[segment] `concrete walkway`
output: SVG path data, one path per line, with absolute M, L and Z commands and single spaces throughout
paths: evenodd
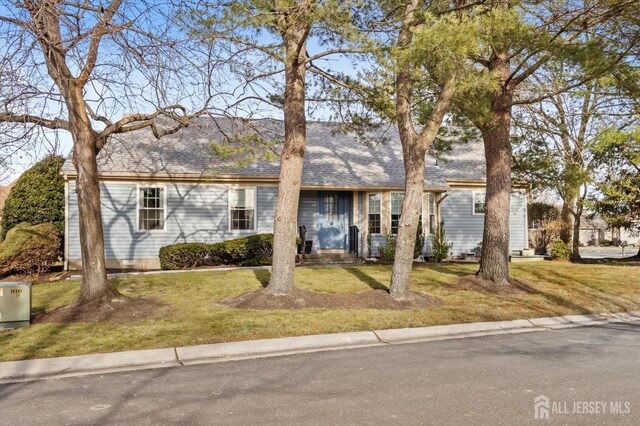
M 244 359 L 269 357 L 293 354 L 343 349 L 400 344 L 509 333 L 518 333 L 603 324 L 614 322 L 640 320 L 640 310 L 635 312 L 591 315 L 575 315 L 507 321 L 470 323 L 427 327 L 368 331 L 234 342 L 174 348 L 132 351 L 7 362 L 0 363 L 0 383 L 37 380 L 41 379 L 106 373 L 124 371 L 161 368 Z

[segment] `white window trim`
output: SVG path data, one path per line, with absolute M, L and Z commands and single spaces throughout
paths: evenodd
M 168 214 L 167 207 L 168 194 L 167 190 L 167 186 L 162 184 L 137 184 L 136 191 L 136 226 L 137 232 L 142 233 L 162 233 L 167 232 L 167 218 Z M 163 208 L 164 216 L 163 221 L 164 225 L 163 229 L 140 229 L 140 208 L 141 190 L 146 188 L 158 188 L 163 189 L 164 193 L 164 203 Z
M 252 234 L 257 233 L 258 202 L 257 201 L 257 186 L 228 186 L 227 206 L 228 226 L 228 232 L 236 234 Z M 231 191 L 239 189 L 253 189 L 254 199 L 254 212 L 253 229 L 249 230 L 232 229 L 231 222 Z
M 485 196 L 485 212 L 486 210 L 486 190 L 482 191 L 472 191 L 472 200 L 471 209 L 472 215 L 484 216 L 486 214 L 484 213 L 478 213 L 475 211 L 476 197 L 477 194 L 484 194 Z
M 392 220 L 393 212 L 392 208 L 393 204 L 393 194 L 403 194 L 403 198 L 405 194 L 405 192 L 403 191 L 391 191 L 389 197 L 389 221 L 388 226 L 389 224 L 389 230 L 392 231 Z M 400 216 L 402 213 L 402 203 L 401 205 L 401 209 Z M 394 234 L 392 235 L 397 235 L 397 232 Z M 403 199 L 403 204 L 404 202 L 404 197 Z
M 380 233 L 371 233 L 371 235 L 376 236 L 383 235 L 383 199 L 382 192 L 367 192 L 366 195 L 366 217 L 365 215 L 367 233 L 369 233 L 369 195 L 375 195 L 375 194 L 379 195 L 380 207 L 380 213 L 379 211 L 380 219 Z
M 436 192 L 427 192 L 425 197 L 426 209 L 422 210 L 428 212 L 424 217 L 424 221 L 423 228 L 427 235 L 433 235 L 430 228 L 430 219 L 433 214 L 434 218 L 434 230 L 439 225 L 438 202 L 438 198 Z M 431 196 L 433 199 L 433 212 L 432 207 L 430 200 Z

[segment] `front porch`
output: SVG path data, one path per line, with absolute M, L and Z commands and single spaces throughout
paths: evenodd
M 331 255 L 352 255 L 356 258 L 363 258 L 377 255 L 377 248 L 384 243 L 386 230 L 394 231 L 394 223 L 397 228 L 402 201 L 393 203 L 394 196 L 402 195 L 402 192 L 389 190 L 351 191 L 350 190 L 301 190 L 298 214 L 299 236 L 304 243 L 299 247 L 299 252 L 314 256 L 323 254 L 329 262 Z M 427 238 L 424 250 L 428 250 L 429 241 L 434 227 L 439 221 L 439 214 L 437 204 L 442 194 L 425 191 L 422 206 L 422 229 Z M 366 204 L 377 200 L 377 205 L 370 207 Z M 369 229 L 370 220 L 373 228 Z M 369 231 L 372 237 L 367 238 Z
M 362 257 L 361 249 L 362 197 L 358 191 L 330 190 L 303 190 L 300 194 L 298 217 L 299 236 L 303 242 L 298 250 L 313 258 L 325 258 L 329 261 L 344 255 L 351 255 L 349 259 Z

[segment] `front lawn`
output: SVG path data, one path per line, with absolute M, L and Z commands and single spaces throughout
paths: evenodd
M 0 332 L 0 361 L 179 346 L 254 339 L 378 329 L 412 327 L 480 321 L 491 321 L 585 313 L 613 312 L 640 309 L 640 267 L 627 264 L 583 264 L 537 262 L 511 265 L 512 276 L 523 283 L 524 290 L 498 293 L 460 285 L 457 277 L 475 272 L 477 265 L 455 264 L 425 264 L 414 267 L 412 290 L 425 292 L 443 301 L 440 306 L 415 310 L 333 309 L 269 310 L 240 310 L 216 303 L 259 288 L 268 281 L 269 271 L 264 269 L 211 272 L 195 272 L 134 276 L 113 280 L 115 286 L 126 296 L 153 299 L 164 305 L 149 318 L 122 322 L 54 324 L 40 323 L 22 329 Z M 390 265 L 341 267 L 296 268 L 296 284 L 299 288 L 327 293 L 346 292 L 359 292 L 385 288 L 390 276 Z M 33 308 L 35 312 L 49 311 L 69 303 L 73 298 L 79 285 L 76 280 L 34 286 Z

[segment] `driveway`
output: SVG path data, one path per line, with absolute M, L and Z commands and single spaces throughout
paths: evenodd
M 492 424 L 640 424 L 640 323 L 612 323 L 607 325 L 548 331 L 530 332 L 391 346 L 334 351 L 175 368 L 60 379 L 0 386 L 0 413 L 3 425 L 49 424 L 259 424 L 263 425 L 334 424 Z M 538 397 L 538 415 L 549 414 L 550 421 L 541 421 L 534 418 L 534 401 Z

